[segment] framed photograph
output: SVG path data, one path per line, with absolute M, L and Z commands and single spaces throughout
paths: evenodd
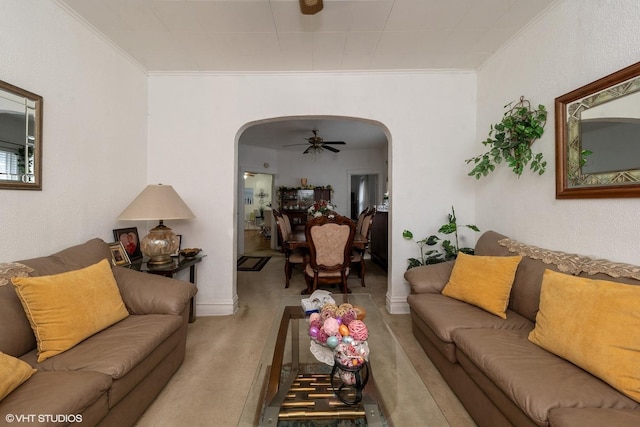
M 177 234 L 178 243 L 179 243 L 178 247 L 174 253 L 170 255 L 173 257 L 175 257 L 179 256 L 179 255 L 181 248 L 181 244 L 182 236 L 181 234 Z
M 140 241 L 137 229 L 137 227 L 130 227 L 132 228 L 115 229 L 113 230 L 114 238 L 116 242 L 121 242 L 127 254 L 130 261 L 135 261 L 143 258 L 143 256 L 140 247 Z
M 110 249 L 112 257 L 112 264 L 115 266 L 126 266 L 131 264 L 130 260 L 126 251 L 121 241 L 119 241 L 108 244 Z

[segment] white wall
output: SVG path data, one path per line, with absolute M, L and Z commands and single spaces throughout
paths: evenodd
M 622 262 L 639 263 L 638 255 L 640 199 L 555 200 L 555 166 L 554 99 L 562 95 L 640 60 L 640 9 L 637 0 L 603 0 L 599 1 L 565 0 L 556 5 L 540 20 L 530 27 L 482 67 L 478 74 L 477 153 L 482 151 L 480 141 L 486 138 L 490 124 L 499 121 L 503 113 L 502 105 L 523 95 L 534 103 L 546 105 L 551 113 L 542 139 L 534 143 L 534 151 L 541 151 L 549 163 L 548 170 L 542 177 L 525 172 L 519 179 L 503 165 L 493 175 L 481 179 L 477 187 L 476 224 L 483 229 L 492 229 L 527 243 L 550 248 L 600 257 Z
M 146 184 L 147 127 L 146 122 L 147 83 L 145 73 L 64 11 L 54 1 L 32 0 L 2 0 L 0 19 L 0 79 L 27 90 L 43 96 L 43 191 L 0 190 L 0 262 L 43 256 L 97 236 L 107 241 L 113 241 L 112 229 L 133 224 L 118 224 L 115 218 Z
M 149 177 L 151 182 L 163 179 L 172 184 L 197 216 L 195 220 L 168 224 L 182 235 L 189 246 L 203 247 L 208 256 L 199 267 L 198 309 L 200 314 L 228 314 L 237 308 L 235 267 L 237 256 L 236 240 L 237 226 L 238 137 L 247 123 L 277 117 L 305 115 L 324 115 L 358 117 L 379 122 L 389 130 L 389 186 L 392 207 L 390 232 L 391 262 L 389 273 L 388 307 L 393 311 L 406 310 L 407 285 L 402 277 L 408 257 L 415 256 L 416 245 L 401 239 L 402 229 L 411 228 L 419 234 L 429 233 L 443 222 L 451 204 L 455 205 L 459 215 L 473 222 L 474 202 L 473 188 L 466 176 L 463 159 L 469 156 L 475 133 L 476 77 L 474 72 L 425 72 L 419 73 L 285 74 L 241 75 L 150 75 L 149 80 Z M 180 149 L 176 151 L 176 141 L 181 141 Z M 314 183 L 315 177 L 307 176 Z

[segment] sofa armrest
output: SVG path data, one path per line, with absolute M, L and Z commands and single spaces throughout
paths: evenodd
M 405 272 L 404 277 L 409 283 L 411 289 L 411 293 L 415 294 L 426 293 L 440 293 L 448 281 L 452 271 L 453 267 L 455 261 L 447 261 L 447 262 L 416 267 L 410 269 Z
M 196 286 L 190 282 L 174 279 L 121 267 L 113 267 L 113 273 L 125 305 L 131 314 L 173 314 L 178 315 L 182 313 L 192 297 L 198 292 Z

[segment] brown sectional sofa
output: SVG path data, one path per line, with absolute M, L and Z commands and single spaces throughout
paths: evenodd
M 602 270 L 603 263 L 583 257 L 555 252 L 520 244 L 490 230 L 480 237 L 475 250 L 476 255 L 495 256 L 524 255 L 517 269 L 511 292 L 506 320 L 474 306 L 440 294 L 453 270 L 454 261 L 410 269 L 404 274 L 412 290 L 408 297 L 414 334 L 429 357 L 479 426 L 546 426 L 563 427 L 640 426 L 640 404 L 584 370 L 530 342 L 527 335 L 534 329 L 539 304 L 542 278 L 545 269 L 565 272 L 574 268 L 573 274 L 586 277 L 637 285 L 640 281 L 633 278 L 615 278 L 603 273 L 588 274 L 583 271 Z
M 11 416 L 33 416 L 29 425 L 48 426 L 60 425 L 107 426 L 132 426 L 163 388 L 182 363 L 185 353 L 190 299 L 198 292 L 192 283 L 149 274 L 122 267 L 113 267 L 113 273 L 129 316 L 83 341 L 72 348 L 37 364 L 36 340 L 22 306 L 11 283 L 0 287 L 0 351 L 25 361 L 38 370 L 35 374 L 0 402 L 0 425 L 16 425 L 16 419 L 12 423 Z M 112 259 L 108 245 L 100 239 L 93 239 L 85 243 L 69 248 L 50 256 L 20 261 L 33 269 L 31 276 L 51 275 L 88 267 L 105 258 Z

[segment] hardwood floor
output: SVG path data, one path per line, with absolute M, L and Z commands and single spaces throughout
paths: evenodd
M 270 238 L 265 238 L 259 229 L 244 230 L 244 253 L 249 253 L 261 251 L 270 249 L 271 242 Z

